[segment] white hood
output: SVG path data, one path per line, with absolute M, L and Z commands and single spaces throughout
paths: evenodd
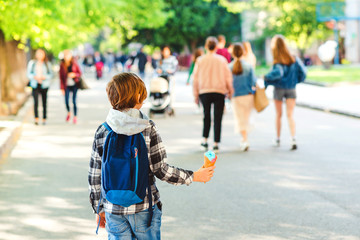
M 107 124 L 111 127 L 112 130 L 118 134 L 128 135 L 128 136 L 136 134 L 141 132 L 148 126 L 149 122 L 147 116 L 136 109 L 129 109 L 124 111 L 120 111 L 112 109 L 111 108 L 106 119 Z

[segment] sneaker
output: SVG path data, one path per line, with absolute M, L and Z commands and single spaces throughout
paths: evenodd
M 280 147 L 280 139 L 275 139 L 273 145 L 275 147 Z
M 73 124 L 77 124 L 77 117 L 74 117 L 73 120 Z
M 220 153 L 219 152 L 219 146 L 213 146 L 213 152 L 216 154 Z
M 69 122 L 70 120 L 70 114 L 68 114 L 66 118 L 66 122 Z
M 245 152 L 249 150 L 249 144 L 246 140 L 246 142 L 241 142 L 240 146 L 240 150 Z
M 208 143 L 201 143 L 201 149 L 205 151 L 208 151 Z
M 291 144 L 291 150 L 296 150 L 297 148 L 296 140 L 294 139 L 292 139 Z
M 39 120 L 40 119 L 36 118 L 34 123 L 35 125 L 39 125 Z

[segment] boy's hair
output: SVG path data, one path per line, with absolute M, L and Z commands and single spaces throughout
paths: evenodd
M 118 110 L 122 110 L 132 108 L 137 104 L 142 103 L 147 97 L 147 92 L 146 87 L 143 81 L 136 74 L 130 73 L 121 73 L 113 76 L 112 80 L 108 83 L 106 89 L 108 97 L 113 109 Z

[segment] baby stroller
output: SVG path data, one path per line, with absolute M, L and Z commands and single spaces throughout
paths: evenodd
M 169 85 L 169 79 L 170 79 L 168 75 L 161 75 L 161 76 L 154 78 L 150 81 L 150 95 L 149 100 L 151 105 L 150 107 L 149 116 L 151 117 L 155 114 L 167 114 L 174 117 L 175 113 L 171 106 L 171 99 Z

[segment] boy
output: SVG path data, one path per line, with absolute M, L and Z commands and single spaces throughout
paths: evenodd
M 130 73 L 122 73 L 114 76 L 112 80 L 108 83 L 106 91 L 110 102 L 112 106 L 106 119 L 106 122 L 114 132 L 130 136 L 141 132 L 144 137 L 148 151 L 149 163 L 150 167 L 149 174 L 153 207 L 153 216 L 150 228 L 148 224 L 150 216 L 149 210 L 149 200 L 146 196 L 143 202 L 126 207 L 110 203 L 106 199 L 102 199 L 99 209 L 100 217 L 100 226 L 104 227 L 106 223 L 106 229 L 110 240 L 125 239 L 160 239 L 161 213 L 162 206 L 160 199 L 159 192 L 155 184 L 155 176 L 161 180 L 176 185 L 184 184 L 188 185 L 194 182 L 207 182 L 212 178 L 215 167 L 201 168 L 196 172 L 185 170 L 171 166 L 166 163 L 167 156 L 160 137 L 154 123 L 145 116 L 140 110 L 147 95 L 145 84 L 137 75 Z M 101 193 L 101 171 L 103 147 L 108 131 L 103 125 L 99 125 L 95 135 L 90 163 L 88 182 L 89 180 L 90 200 L 94 212 L 97 212 Z

